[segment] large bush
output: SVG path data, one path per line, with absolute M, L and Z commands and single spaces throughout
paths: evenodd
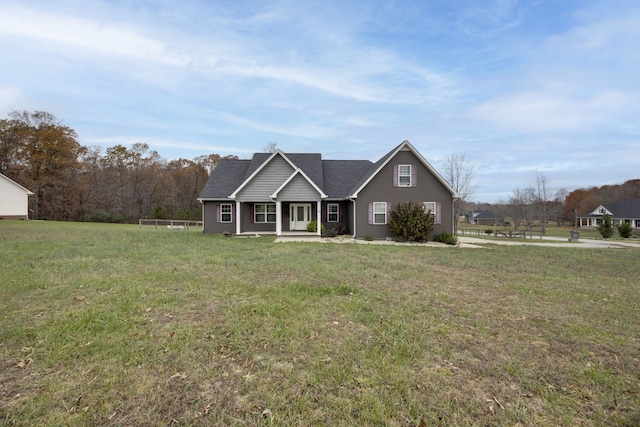
M 614 231 L 612 224 L 612 219 L 610 215 L 606 214 L 602 216 L 602 221 L 598 226 L 598 230 L 604 239 L 609 238 L 613 235 Z
M 408 201 L 399 203 L 392 208 L 390 212 L 390 227 L 397 240 L 406 241 L 427 241 L 429 236 L 435 228 L 434 219 L 430 212 L 425 212 L 422 203 Z

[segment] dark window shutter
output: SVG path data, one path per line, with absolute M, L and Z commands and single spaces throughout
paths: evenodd
M 322 217 L 322 222 L 327 222 L 328 218 L 328 207 L 329 205 L 325 203 L 322 207 L 321 211 Z
M 235 209 L 236 211 L 235 203 L 234 203 L 230 206 L 232 207 L 231 212 L 231 222 L 235 222 Z
M 417 166 L 415 165 L 411 165 L 411 186 L 417 186 Z
M 254 213 L 254 204 L 250 204 L 250 222 L 253 223 L 254 223 L 255 216 Z

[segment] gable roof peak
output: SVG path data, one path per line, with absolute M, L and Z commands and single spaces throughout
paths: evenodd
M 405 140 L 382 157 L 374 164 L 369 173 L 362 181 L 358 183 L 351 195 L 352 198 L 357 198 L 358 194 L 373 178 L 375 176 L 401 151 L 411 151 L 416 158 L 420 161 L 451 194 L 455 198 L 460 198 L 457 193 L 450 185 L 437 171 L 419 152 L 408 140 Z

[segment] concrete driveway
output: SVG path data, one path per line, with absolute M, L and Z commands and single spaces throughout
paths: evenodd
M 631 248 L 640 249 L 640 242 L 634 241 L 616 241 L 589 239 L 581 239 L 577 242 L 570 242 L 566 239 L 555 237 L 548 237 L 529 239 L 521 239 L 515 238 L 511 240 L 464 236 L 457 236 L 461 247 L 481 247 L 487 244 L 510 245 L 528 245 L 577 248 L 615 248 L 619 249 L 626 248 Z

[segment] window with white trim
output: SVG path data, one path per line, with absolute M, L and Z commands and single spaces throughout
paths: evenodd
M 276 223 L 276 204 L 254 204 L 254 223 Z
M 327 205 L 327 221 L 330 222 L 338 222 L 339 220 L 339 205 L 337 204 L 333 204 L 333 203 Z
M 425 213 L 430 211 L 430 215 L 435 217 L 436 215 L 436 202 L 423 202 L 423 208 Z
M 220 204 L 220 222 L 227 223 L 233 222 L 232 221 L 232 204 Z
M 411 175 L 412 177 L 411 169 L 411 165 L 398 165 L 398 186 L 411 186 Z
M 387 224 L 387 202 L 373 202 L 373 224 Z

